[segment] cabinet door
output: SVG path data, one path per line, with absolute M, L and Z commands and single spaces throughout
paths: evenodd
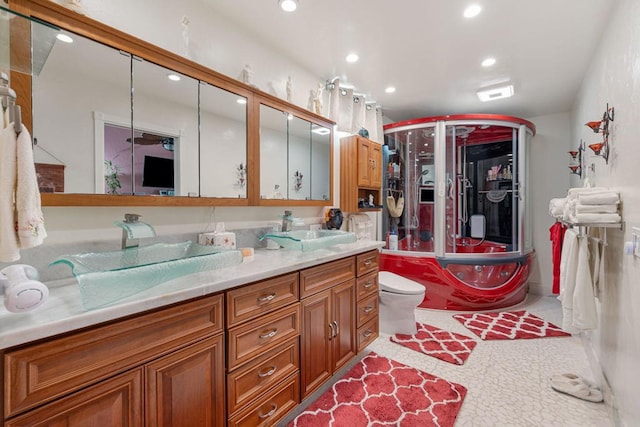
M 382 146 L 378 144 L 374 143 L 370 143 L 370 154 L 371 168 L 370 187 L 381 187 L 382 183 Z
M 224 383 L 223 335 L 218 335 L 171 354 L 146 365 L 146 390 L 147 426 L 157 427 L 223 426 L 225 422 Z
M 304 398 L 332 376 L 330 350 L 332 331 L 330 324 L 331 318 L 331 309 L 330 305 L 331 295 L 331 290 L 327 290 L 309 297 L 302 301 L 301 382 L 302 397 Z
M 52 426 L 79 427 L 94 426 L 137 427 L 143 425 L 142 392 L 142 374 L 141 369 L 136 369 L 110 379 L 39 408 L 4 423 L 6 427 L 31 426 Z
M 358 146 L 357 150 L 358 168 L 357 167 L 358 175 L 358 186 L 363 186 L 367 187 L 371 186 L 372 176 L 372 162 L 371 145 L 368 140 L 361 138 L 357 138 L 357 142 Z
M 355 280 L 353 279 L 332 288 L 332 320 L 334 322 L 335 335 L 332 340 L 332 367 L 334 372 L 342 367 L 356 355 L 355 346 L 356 329 L 355 300 Z

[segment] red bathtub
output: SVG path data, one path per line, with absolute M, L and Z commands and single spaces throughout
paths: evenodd
M 448 254 L 446 258 L 438 258 L 422 251 L 432 251 L 432 248 L 421 247 L 432 242 L 420 242 L 417 246 L 405 239 L 398 245 L 401 251 L 408 249 L 415 252 L 389 252 L 380 254 L 380 270 L 393 272 L 422 284 L 426 289 L 425 298 L 419 307 L 461 311 L 498 309 L 514 305 L 524 300 L 527 293 L 530 264 L 534 253 L 522 256 L 517 254 L 500 258 L 486 256 L 482 254 L 506 252 L 506 246 L 490 242 L 466 241 L 455 249 L 457 253 L 465 254 L 465 257 L 457 257 L 453 254 Z M 478 254 L 478 257 L 469 258 L 467 254 Z

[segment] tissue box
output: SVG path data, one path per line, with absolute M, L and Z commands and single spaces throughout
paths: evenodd
M 231 249 L 236 249 L 236 238 L 235 233 L 231 232 L 224 232 L 220 233 L 201 233 L 199 236 L 198 243 L 202 245 L 212 246 L 220 246 Z

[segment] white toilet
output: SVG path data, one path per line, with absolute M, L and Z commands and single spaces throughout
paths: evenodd
M 385 271 L 379 271 L 379 326 L 380 332 L 392 335 L 397 333 L 413 335 L 417 333 L 415 314 L 416 307 L 422 302 L 426 290 L 424 286 L 418 283 L 391 272 Z

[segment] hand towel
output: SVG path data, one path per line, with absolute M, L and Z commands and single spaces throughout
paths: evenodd
M 573 295 L 572 318 L 572 326 L 582 330 L 590 330 L 597 328 L 597 311 L 595 303 L 595 296 L 593 290 L 593 284 L 589 262 L 589 251 L 587 237 L 580 237 L 578 240 L 578 260 L 576 268 L 575 285 Z
M 592 205 L 585 205 L 578 203 L 575 207 L 576 213 L 618 213 L 618 205 L 614 204 Z
M 617 223 L 621 221 L 621 216 L 616 213 L 579 213 L 575 215 L 576 223 Z
M 576 280 L 578 257 L 578 237 L 577 232 L 573 229 L 567 229 L 564 236 L 561 256 L 560 269 L 560 294 L 557 298 L 562 302 L 563 316 L 563 320 L 562 329 L 569 333 L 574 333 L 580 331 L 573 326 L 573 296 L 575 288 Z
M 13 262 L 20 259 L 17 237 L 15 228 L 14 205 L 14 192 L 16 184 L 16 135 L 15 131 L 10 125 L 0 131 L 0 262 Z
M 606 192 L 594 193 L 581 193 L 578 198 L 580 204 L 585 205 L 606 205 L 615 204 L 619 203 L 619 193 L 610 191 Z
M 15 221 L 20 247 L 24 249 L 34 247 L 42 244 L 47 235 L 44 225 L 44 217 L 42 212 L 40 195 L 33 157 L 33 151 L 30 134 L 23 124 L 22 129 L 17 138 L 16 147 L 16 177 L 17 184 L 16 189 L 15 202 L 16 216 Z

